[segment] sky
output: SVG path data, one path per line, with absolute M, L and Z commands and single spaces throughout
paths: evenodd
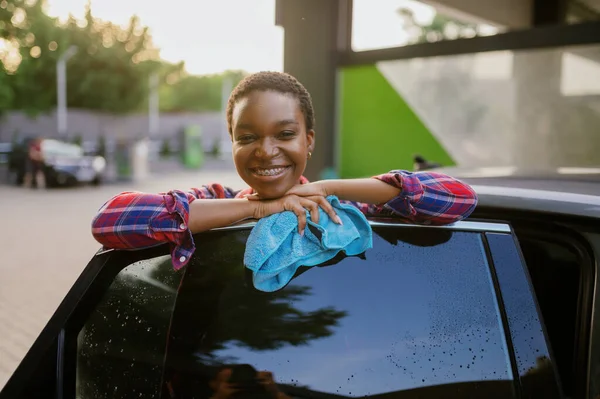
M 91 2 L 93 14 L 99 18 L 121 24 L 126 24 L 132 15 L 137 14 L 140 18 L 142 24 L 149 27 L 155 44 L 161 49 L 161 58 L 172 62 L 185 61 L 188 72 L 196 74 L 215 73 L 228 69 L 242 69 L 252 72 L 264 69 L 283 70 L 283 29 L 274 25 L 274 0 L 172 0 L 168 2 L 154 2 L 146 0 L 97 0 Z M 48 15 L 66 18 L 70 13 L 79 18 L 83 16 L 87 0 L 48 0 Z
M 283 70 L 283 29 L 275 25 L 275 0 L 171 0 L 167 3 L 144 0 L 91 0 L 92 10 L 95 17 L 125 25 L 133 14 L 139 15 L 142 23 L 149 27 L 155 44 L 161 49 L 161 58 L 171 62 L 185 61 L 188 72 L 195 74 L 217 73 L 229 69 L 242 69 L 252 73 L 261 70 Z M 355 50 L 378 48 L 401 45 L 406 39 L 406 35 L 400 27 L 400 19 L 394 11 L 400 6 L 408 4 L 415 12 L 418 19 L 425 21 L 432 19 L 433 11 L 431 7 L 409 0 L 355 0 L 355 13 L 353 46 Z M 70 13 L 79 19 L 83 16 L 87 0 L 47 0 L 47 11 L 49 15 L 66 19 Z

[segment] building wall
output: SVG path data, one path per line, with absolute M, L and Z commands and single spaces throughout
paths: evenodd
M 341 70 L 341 90 L 339 98 L 341 103 L 339 130 L 339 173 L 344 177 L 359 177 L 379 174 L 394 169 L 412 169 L 414 154 L 418 153 L 429 159 L 434 159 L 448 165 L 453 165 L 453 160 L 419 117 L 396 91 L 375 65 L 345 68 Z
M 83 110 L 73 109 L 68 111 L 68 137 L 81 136 L 84 141 L 96 141 L 100 135 L 105 136 L 108 140 L 129 139 L 135 139 L 147 133 L 148 129 L 148 116 L 143 114 L 133 115 L 113 115 Z M 208 112 L 206 113 L 190 113 L 164 114 L 160 115 L 157 139 L 176 138 L 185 127 L 191 125 L 198 125 L 202 127 L 204 145 L 207 149 L 213 146 L 215 140 L 226 136 L 224 119 L 219 112 Z M 9 112 L 8 114 L 0 118 L 0 142 L 10 142 L 15 133 L 22 135 L 56 136 L 57 121 L 55 112 L 30 118 L 21 112 Z

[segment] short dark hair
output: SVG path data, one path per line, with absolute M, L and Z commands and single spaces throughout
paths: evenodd
M 226 113 L 227 124 L 229 133 L 232 134 L 232 114 L 235 104 L 240 100 L 255 91 L 272 91 L 291 95 L 297 99 L 301 110 L 304 116 L 307 131 L 314 129 L 315 120 L 314 111 L 310 94 L 302 84 L 294 77 L 286 73 L 269 71 L 264 71 L 249 75 L 242 80 L 233 90 L 229 98 Z

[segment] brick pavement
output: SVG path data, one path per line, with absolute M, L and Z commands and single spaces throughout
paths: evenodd
M 93 239 L 89 231 L 90 221 L 102 203 L 116 193 L 131 189 L 150 192 L 164 191 L 175 188 L 184 189 L 205 183 L 218 182 L 240 188 L 246 187 L 228 163 L 217 167 L 208 165 L 206 169 L 198 172 L 184 171 L 152 177 L 142 183 L 130 184 L 123 183 L 96 187 L 83 187 L 49 190 L 36 190 L 0 185 L 0 287 L 0 388 L 4 385 L 61 301 L 99 246 Z

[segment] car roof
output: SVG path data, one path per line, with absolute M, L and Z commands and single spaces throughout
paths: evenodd
M 511 210 L 519 210 L 596 218 L 600 218 L 600 168 L 559 168 L 538 170 L 534 169 L 521 169 L 510 167 L 500 168 L 441 168 L 432 171 L 445 173 L 457 178 L 471 185 L 478 194 L 480 207 L 497 208 Z

